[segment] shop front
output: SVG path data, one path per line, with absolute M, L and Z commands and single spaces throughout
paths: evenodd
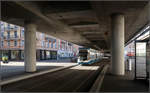
M 11 50 L 11 59 L 9 60 L 19 60 L 20 59 L 19 52 L 18 50 Z
M 50 60 L 51 59 L 51 55 L 49 50 L 46 50 L 45 53 L 47 54 L 45 55 L 46 57 L 45 56 L 46 60 Z
M 39 59 L 39 57 L 40 57 L 40 60 L 51 60 L 51 59 L 57 59 L 57 51 L 51 51 L 51 50 L 39 50 L 37 51 L 37 59 Z M 39 52 L 40 51 L 40 52 Z M 40 56 L 39 56 L 40 55 Z
M 57 51 L 50 51 L 51 57 L 51 59 L 57 59 Z
M 45 60 L 45 51 L 44 50 L 40 50 L 40 58 L 41 60 Z
M 21 52 L 20 55 L 20 59 L 23 60 L 24 60 L 24 50 L 19 51 Z
M 73 57 L 73 53 L 70 51 L 68 51 L 58 50 L 58 58 L 60 59 L 69 58 Z
M 37 60 L 41 60 L 40 54 L 40 50 L 37 50 L 36 53 L 36 58 Z
M 20 50 L 0 50 L 0 57 L 7 56 L 8 56 L 8 59 L 12 61 L 14 61 L 23 60 L 24 58 L 24 51 Z
M 8 56 L 9 61 L 10 59 L 10 51 L 8 50 L 0 50 L 0 59 L 1 61 L 3 56 Z

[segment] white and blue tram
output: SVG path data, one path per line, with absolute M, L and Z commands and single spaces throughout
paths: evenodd
M 102 53 L 99 53 L 101 52 L 90 48 L 79 48 L 79 53 L 78 60 L 78 64 L 84 65 L 82 64 L 88 64 L 86 65 L 90 64 L 100 61 L 100 60 L 102 57 Z

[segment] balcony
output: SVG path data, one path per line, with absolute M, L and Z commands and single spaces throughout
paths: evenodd
M 17 46 L 12 45 L 10 46 L 4 45 L 6 46 L 1 46 L 0 49 L 3 50 L 8 50 L 12 49 L 11 50 L 15 49 L 19 50 L 17 49 L 24 49 L 24 47 L 19 45 Z
M 47 41 L 56 42 L 56 39 L 49 37 L 45 37 L 46 42 Z
M 9 27 L 11 28 L 5 27 L 4 30 L 7 31 L 16 31 L 20 28 L 15 28 Z
M 15 37 L 16 36 L 11 36 L 9 37 L 5 36 L 1 39 L 8 40 L 16 40 L 21 39 L 19 36 Z

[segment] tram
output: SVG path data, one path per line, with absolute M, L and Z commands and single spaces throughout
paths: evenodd
M 85 64 L 89 65 L 90 64 L 100 61 L 100 60 L 102 57 L 102 53 L 99 53 L 101 52 L 90 48 L 79 48 L 79 53 L 78 60 L 78 64 L 84 65 Z

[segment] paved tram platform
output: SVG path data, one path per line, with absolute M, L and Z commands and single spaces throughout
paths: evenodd
M 101 88 L 101 92 L 148 92 L 149 90 L 149 82 L 143 79 L 137 80 L 134 79 L 134 72 L 132 71 L 126 71 L 124 76 L 116 76 L 111 74 L 109 69 L 108 72 L 107 72 L 103 81 L 102 87 Z

